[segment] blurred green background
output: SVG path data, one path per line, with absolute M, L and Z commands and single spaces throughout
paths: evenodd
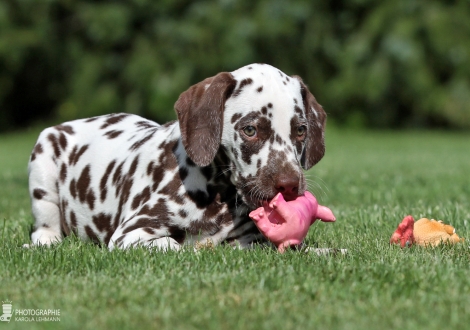
M 298 74 L 303 78 L 335 124 L 352 127 L 435 128 L 469 129 L 470 123 L 470 1 L 406 0 L 213 0 L 201 1 L 179 0 L 77 1 L 69 0 L 1 0 L 0 8 L 0 132 L 30 125 L 40 120 L 66 120 L 121 111 L 136 113 L 161 122 L 174 118 L 173 105 L 179 94 L 193 84 L 221 71 L 231 71 L 253 62 L 268 63 L 291 75 Z

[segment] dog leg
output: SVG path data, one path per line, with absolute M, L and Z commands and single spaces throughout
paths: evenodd
M 57 166 L 53 159 L 51 154 L 52 150 L 48 150 L 45 143 L 43 143 L 45 151 L 38 155 L 33 156 L 29 165 L 29 188 L 32 204 L 32 210 L 35 220 L 35 228 L 31 236 L 33 245 L 49 245 L 52 243 L 61 241 L 62 239 L 60 210 L 59 205 L 59 197 L 56 184 L 58 171 Z
M 134 247 L 143 246 L 151 248 L 155 248 L 163 252 L 170 250 L 178 250 L 182 247 L 176 240 L 170 237 L 163 237 L 154 233 L 148 233 L 153 229 L 145 227 L 147 228 L 138 228 L 124 234 L 123 235 L 121 230 L 116 231 L 112 237 L 108 245 L 109 250 L 113 250 L 114 248 L 118 248 L 125 249 Z

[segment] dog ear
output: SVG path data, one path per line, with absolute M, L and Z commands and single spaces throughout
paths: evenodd
M 316 100 L 312 93 L 308 89 L 299 76 L 292 76 L 298 79 L 300 83 L 301 93 L 306 113 L 308 126 L 307 131 L 306 144 L 301 157 L 301 164 L 305 171 L 309 169 L 321 160 L 325 153 L 325 147 L 324 136 L 326 120 L 327 115 L 320 104 Z
M 229 72 L 222 72 L 213 77 L 208 78 L 201 82 L 192 86 L 186 91 L 182 93 L 175 104 L 175 109 L 177 114 L 181 132 L 183 145 L 190 159 L 198 166 L 206 166 L 210 164 L 214 158 L 218 150 L 220 145 L 223 127 L 223 115 L 226 98 L 229 98 L 237 82 Z

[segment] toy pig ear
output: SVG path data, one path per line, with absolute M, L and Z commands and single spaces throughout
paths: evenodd
M 300 81 L 300 90 L 302 97 L 306 114 L 308 126 L 307 132 L 306 145 L 301 158 L 301 165 L 306 170 L 313 166 L 321 160 L 325 153 L 325 148 L 324 135 L 326 120 L 327 116 L 321 105 L 320 105 L 299 76 L 292 76 Z
M 182 138 L 183 145 L 190 159 L 198 166 L 206 166 L 210 164 L 214 158 L 220 145 L 223 125 L 223 113 L 226 99 L 229 98 L 236 84 L 235 80 L 231 74 L 227 72 L 222 72 L 217 75 L 192 86 L 186 91 L 181 94 L 175 105 L 175 109 L 178 117 Z

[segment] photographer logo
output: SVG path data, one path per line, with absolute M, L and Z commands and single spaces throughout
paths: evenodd
M 0 317 L 0 321 L 5 322 L 9 322 L 13 320 L 16 322 L 60 322 L 60 309 L 13 309 L 12 301 L 7 300 L 2 302 L 2 309 L 3 313 Z
M 6 322 L 10 322 L 12 315 L 12 302 L 7 300 L 8 301 L 2 301 L 2 308 L 3 312 L 1 316 L 0 317 L 0 321 Z

